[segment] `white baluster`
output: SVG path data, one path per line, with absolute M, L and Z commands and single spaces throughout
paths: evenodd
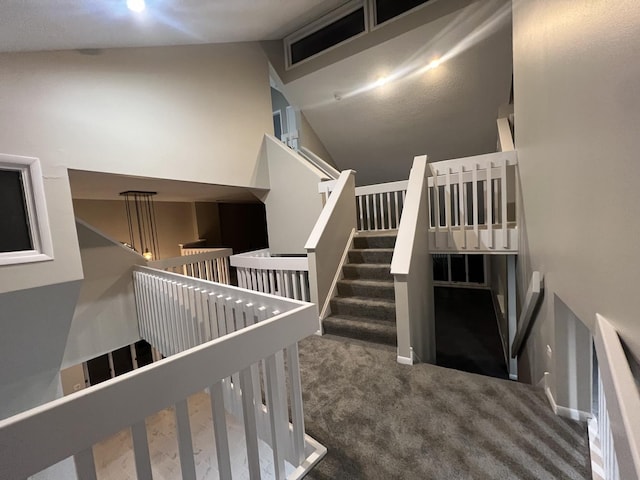
M 176 434 L 180 459 L 181 471 L 183 480 L 196 480 L 196 474 L 193 448 L 187 400 L 185 399 L 175 404 Z
M 145 421 L 143 420 L 131 425 L 131 431 L 133 448 L 136 471 L 136 475 L 138 479 L 152 479 L 152 473 L 146 426 Z

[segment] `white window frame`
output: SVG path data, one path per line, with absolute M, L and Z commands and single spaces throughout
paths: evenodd
M 33 249 L 28 250 L 9 252 L 0 252 L 0 265 L 28 263 L 53 260 L 53 246 L 46 204 L 41 166 L 38 158 L 4 154 L 0 154 L 0 170 L 21 172 L 21 176 L 27 212 L 28 225 Z
M 315 58 L 362 36 L 367 34 L 370 30 L 369 20 L 370 16 L 369 8 L 370 4 L 370 0 L 352 0 L 284 38 L 285 67 L 286 71 L 297 67 Z M 319 52 L 292 65 L 291 52 L 291 48 L 292 44 L 318 31 L 336 21 L 361 8 L 364 8 L 364 31 L 339 43 Z

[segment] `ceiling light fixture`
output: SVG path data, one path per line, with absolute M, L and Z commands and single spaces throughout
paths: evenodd
M 126 191 L 119 194 L 125 198 L 125 207 L 129 232 L 129 244 L 132 249 L 141 254 L 146 260 L 159 259 L 158 235 L 154 203 L 153 198 L 157 192 L 141 191 Z
M 145 10 L 146 7 L 145 0 L 127 0 L 126 2 L 128 9 L 134 12 L 139 13 Z
M 380 75 L 374 84 L 375 87 L 380 87 L 386 84 L 389 80 L 389 78 L 385 76 L 381 76 Z
M 441 59 L 437 58 L 436 58 L 429 63 L 427 67 L 428 70 L 434 69 L 440 66 L 441 62 Z

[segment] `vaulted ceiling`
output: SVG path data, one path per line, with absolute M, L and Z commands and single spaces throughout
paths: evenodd
M 266 40 L 281 38 L 295 29 L 333 9 L 345 1 L 336 0 L 146 0 L 146 10 L 136 15 L 128 10 L 125 0 L 9 0 L 0 2 L 0 51 L 25 51 L 173 45 Z
M 290 101 L 300 108 L 339 168 L 357 170 L 357 184 L 369 184 L 408 178 L 414 156 L 426 154 L 431 161 L 475 155 L 495 151 L 497 136 L 496 121 L 499 107 L 509 102 L 512 74 L 511 21 L 510 3 L 502 0 L 483 0 L 479 2 L 467 2 L 467 6 L 410 30 L 386 41 L 286 83 L 283 88 Z

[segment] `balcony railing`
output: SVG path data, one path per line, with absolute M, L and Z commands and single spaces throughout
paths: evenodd
M 309 268 L 307 256 L 272 256 L 267 248 L 256 251 L 230 256 L 230 264 L 237 269 L 238 283 L 240 287 L 271 294 L 304 301 L 310 301 L 309 278 Z
M 154 478 L 145 419 L 171 406 L 175 416 L 181 479 L 196 479 L 193 443 L 189 419 L 188 396 L 203 392 L 210 397 L 212 426 L 215 454 L 209 461 L 222 479 L 242 477 L 259 478 L 268 470 L 268 476 L 277 479 L 301 478 L 327 450 L 305 434 L 298 357 L 297 342 L 317 330 L 317 314 L 314 305 L 144 267 L 134 267 L 134 280 L 141 335 L 166 355 L 164 359 L 79 392 L 0 421 L 0 478 L 25 479 L 73 455 L 80 479 L 95 479 L 97 475 L 92 445 L 124 429 L 131 433 L 137 478 Z M 229 423 L 232 419 L 242 425 L 244 447 L 238 456 L 237 443 L 231 443 Z

